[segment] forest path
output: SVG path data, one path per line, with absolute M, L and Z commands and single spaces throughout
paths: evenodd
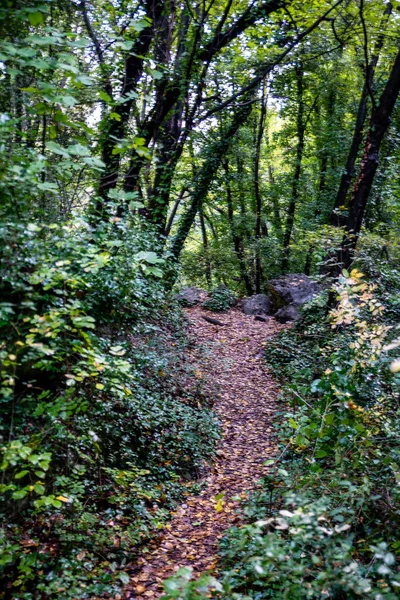
M 217 559 L 218 542 L 227 528 L 241 521 L 238 511 L 239 497 L 244 498 L 247 491 L 256 489 L 258 479 L 269 470 L 263 463 L 276 453 L 272 425 L 276 405 L 277 385 L 262 365 L 262 354 L 267 338 L 283 328 L 273 318 L 266 322 L 260 322 L 236 309 L 215 316 L 225 327 L 209 324 L 202 317 L 215 317 L 209 312 L 196 307 L 185 310 L 191 322 L 190 330 L 197 341 L 195 352 L 204 352 L 204 347 L 212 353 L 203 363 L 205 378 L 218 386 L 218 395 L 215 407 L 222 425 L 222 437 L 218 445 L 217 460 L 213 464 L 209 473 L 203 480 L 206 485 L 199 495 L 189 497 L 177 510 L 155 547 L 139 558 L 137 571 L 133 573 L 126 598 L 159 598 L 162 594 L 162 582 L 182 566 L 191 566 L 195 574 L 214 569 Z

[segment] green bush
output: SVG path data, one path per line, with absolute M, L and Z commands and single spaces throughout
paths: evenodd
M 208 298 L 202 303 L 202 307 L 214 312 L 223 312 L 236 305 L 237 301 L 234 295 L 231 290 L 224 285 L 220 285 L 211 291 Z
M 222 548 L 225 569 L 231 567 L 224 575 L 224 588 L 232 593 L 232 598 L 289 599 L 352 598 L 385 598 L 394 600 L 400 587 L 400 579 L 394 571 L 395 557 L 384 544 L 372 549 L 374 560 L 372 567 L 354 559 L 354 537 L 349 522 L 355 516 L 342 508 L 332 508 L 328 498 L 310 500 L 303 496 L 288 496 L 284 507 L 273 517 L 255 522 L 231 533 L 224 542 Z
M 132 222 L 117 220 L 94 227 L 79 217 L 60 225 L 7 224 L 2 227 L 0 329 L 1 388 L 0 423 L 2 470 L 0 514 L 4 524 L 0 540 L 2 580 L 9 596 L 21 598 L 84 598 L 117 592 L 128 579 L 123 567 L 145 541 L 161 528 L 192 477 L 196 476 L 212 453 L 217 434 L 216 421 L 194 367 L 184 358 L 190 341 L 182 334 L 180 308 L 173 306 L 162 285 L 164 262 L 150 247 L 150 237 Z

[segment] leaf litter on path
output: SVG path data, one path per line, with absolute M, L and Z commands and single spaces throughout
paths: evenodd
M 162 594 L 162 582 L 182 567 L 190 566 L 195 574 L 215 570 L 218 558 L 218 543 L 227 528 L 240 523 L 239 501 L 250 491 L 256 489 L 260 478 L 270 470 L 264 463 L 275 454 L 276 447 L 272 427 L 278 389 L 277 385 L 262 363 L 262 348 L 267 338 L 284 328 L 272 318 L 263 323 L 245 315 L 237 307 L 219 316 L 225 327 L 215 325 L 203 319 L 210 314 L 199 307 L 186 309 L 190 322 L 190 331 L 196 338 L 198 351 L 206 346 L 213 351 L 202 366 L 202 373 L 213 386 L 217 383 L 218 391 L 215 408 L 221 422 L 222 435 L 214 462 L 208 475 L 203 479 L 204 487 L 199 495 L 188 497 L 176 511 L 171 521 L 154 544 L 139 557 L 135 569 L 130 569 L 132 576 L 124 597 L 132 599 L 159 598 Z

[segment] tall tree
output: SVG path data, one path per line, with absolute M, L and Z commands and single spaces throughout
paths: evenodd
M 281 268 L 282 272 L 286 272 L 288 267 L 289 259 L 291 238 L 294 224 L 296 207 L 298 203 L 300 190 L 300 179 L 304 148 L 306 123 L 305 118 L 304 83 L 304 69 L 301 58 L 299 58 L 294 68 L 296 85 L 297 110 L 296 125 L 296 134 L 297 138 L 294 170 L 291 195 L 288 207 L 284 234 L 283 239 L 283 252 L 281 264 Z
M 254 161 L 254 183 L 256 208 L 255 237 L 255 242 L 256 246 L 255 251 L 255 286 L 257 295 L 261 292 L 261 280 L 262 276 L 261 271 L 261 259 L 260 246 L 262 235 L 262 200 L 260 188 L 260 163 L 261 145 L 264 131 L 266 116 L 266 83 L 264 79 L 262 89 L 260 107 L 260 113 L 258 125 L 256 133 L 255 156 Z
M 235 112 L 231 120 L 215 141 L 211 143 L 207 150 L 205 159 L 196 176 L 190 201 L 188 208 L 180 221 L 178 229 L 172 241 L 170 250 L 173 257 L 177 260 L 181 252 L 187 236 L 194 221 L 196 215 L 208 191 L 209 186 L 215 176 L 223 158 L 231 142 L 241 125 L 245 123 L 251 111 L 252 103 L 252 98 L 247 98 Z
M 368 98 L 372 98 L 372 89 L 375 70 L 378 63 L 379 57 L 385 41 L 385 29 L 393 8 L 391 2 L 388 2 L 386 6 L 379 30 L 380 31 L 371 60 L 368 60 L 368 44 L 366 32 L 364 36 L 364 52 L 366 58 L 364 68 L 365 73 L 364 82 L 358 106 L 357 114 L 351 143 L 343 172 L 341 178 L 333 209 L 331 215 L 331 222 L 334 226 L 340 224 L 340 214 L 338 211 L 341 206 L 345 206 L 348 192 L 353 178 L 356 161 L 362 141 L 364 125 L 367 117 L 368 107 Z M 360 9 L 362 15 L 362 5 Z
M 378 167 L 381 144 L 390 123 L 390 118 L 400 91 L 400 50 L 394 61 L 389 78 L 381 95 L 378 103 L 371 116 L 370 125 L 366 140 L 359 174 L 354 186 L 349 208 L 349 213 L 346 225 L 346 233 L 339 252 L 339 263 L 344 268 L 348 268 L 351 264 L 359 236 L 365 212 L 376 172 Z

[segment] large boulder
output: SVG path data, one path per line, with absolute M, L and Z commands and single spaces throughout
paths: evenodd
M 299 316 L 299 305 L 294 304 L 290 304 L 285 306 L 277 311 L 274 317 L 277 321 L 281 323 L 285 323 L 296 320 Z
M 242 301 L 242 309 L 245 314 L 250 315 L 267 315 L 271 313 L 271 304 L 270 300 L 266 295 L 262 294 L 257 294 L 247 298 Z
M 176 296 L 177 301 L 184 306 L 194 306 L 205 299 L 207 296 L 207 292 L 195 286 L 190 286 L 192 287 L 187 287 L 182 289 Z
M 321 287 L 307 276 L 303 274 L 288 274 L 269 281 L 267 285 L 274 312 L 279 310 L 279 309 L 291 304 L 298 306 L 310 300 L 321 291 Z

